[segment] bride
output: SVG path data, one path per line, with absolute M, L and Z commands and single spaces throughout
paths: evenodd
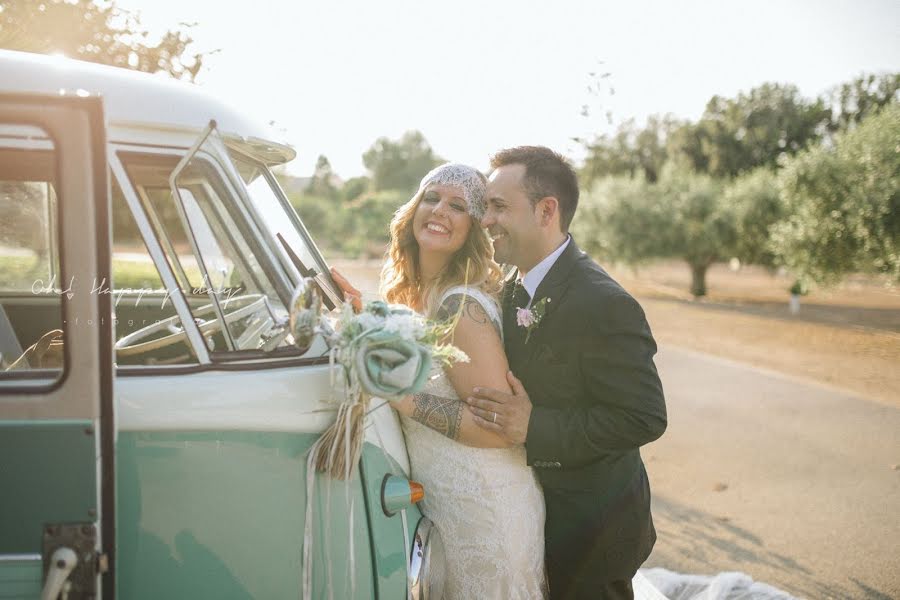
M 391 239 L 387 262 L 382 273 L 381 292 L 388 302 L 404 304 L 433 319 L 443 319 L 458 315 L 451 342 L 469 356 L 469 361 L 435 373 L 423 392 L 393 404 L 401 415 L 413 477 L 429 490 L 421 509 L 439 528 L 446 548 L 447 573 L 445 599 L 493 598 L 528 599 L 547 597 L 544 569 L 544 497 L 522 446 L 508 447 L 501 437 L 476 425 L 461 399 L 470 395 L 475 384 L 510 391 L 505 375 L 509 369 L 503 346 L 500 310 L 495 296 L 500 290 L 501 272 L 493 261 L 490 241 L 479 222 L 485 210 L 486 178 L 474 168 L 458 164 L 445 164 L 426 174 L 413 198 L 397 210 L 390 225 Z M 336 273 L 336 280 L 351 293 L 356 292 Z

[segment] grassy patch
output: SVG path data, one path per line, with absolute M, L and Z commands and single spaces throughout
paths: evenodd
M 62 285 L 59 279 L 51 282 L 49 260 L 38 261 L 34 256 L 0 256 L 0 289 L 19 292 L 28 292 L 41 287 L 53 286 L 58 288 Z M 163 285 L 154 264 L 150 262 L 118 259 L 112 260 L 112 271 L 113 289 L 163 289 Z M 199 279 L 199 270 L 195 275 Z

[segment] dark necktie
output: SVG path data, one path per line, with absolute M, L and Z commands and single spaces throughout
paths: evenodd
M 522 286 L 521 281 L 516 281 L 513 291 L 509 311 L 509 327 L 507 334 L 506 346 L 510 363 L 512 365 L 518 366 L 518 361 L 524 345 L 526 329 L 518 324 L 518 309 L 527 307 L 530 297 L 526 289 Z
M 531 298 L 527 290 L 525 289 L 520 280 L 517 280 L 515 286 L 513 297 L 513 309 L 523 308 L 527 308 L 529 302 Z

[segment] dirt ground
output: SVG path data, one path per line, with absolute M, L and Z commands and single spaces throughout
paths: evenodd
M 887 286 L 882 281 L 857 277 L 831 289 L 815 290 L 801 300 L 800 313 L 792 315 L 788 307 L 790 279 L 770 274 L 761 269 L 745 268 L 735 273 L 722 264 L 711 269 L 708 280 L 709 296 L 697 302 L 688 294 L 689 274 L 687 267 L 677 263 L 663 263 L 635 272 L 624 269 L 611 269 L 612 274 L 642 302 L 657 341 L 662 345 L 674 345 L 728 358 L 837 387 L 867 397 L 900 405 L 900 288 Z
M 679 262 L 665 262 L 639 269 L 609 268 L 610 273 L 642 303 L 658 344 L 679 346 L 777 371 L 782 373 L 833 386 L 873 399 L 900 405 L 900 289 L 871 278 L 854 277 L 831 289 L 816 289 L 802 299 L 800 313 L 791 315 L 788 305 L 791 280 L 753 267 L 733 271 L 725 265 L 715 265 L 708 274 L 708 297 L 697 302 L 688 294 L 690 273 L 686 265 Z M 354 280 L 368 298 L 376 297 L 380 261 L 337 261 L 332 264 Z

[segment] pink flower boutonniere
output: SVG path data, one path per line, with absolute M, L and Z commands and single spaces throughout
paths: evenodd
M 526 336 L 525 343 L 528 343 L 531 333 L 537 328 L 545 314 L 547 303 L 551 302 L 550 298 L 543 298 L 529 308 L 517 308 L 516 318 L 518 326 L 526 328 Z

